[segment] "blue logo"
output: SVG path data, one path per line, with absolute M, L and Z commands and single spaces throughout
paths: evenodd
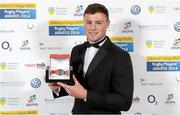
M 156 100 L 155 96 L 153 95 L 149 95 L 147 99 L 149 103 L 154 103 Z
M 4 50 L 5 50 L 9 49 L 10 45 L 9 42 L 5 41 L 1 44 L 1 45 Z
M 131 8 L 131 13 L 135 15 L 138 15 L 141 11 L 141 10 L 140 6 L 136 5 L 133 5 Z
M 180 32 L 180 22 L 176 22 L 174 25 L 174 29 L 178 32 Z
M 4 41 L 4 43 L 3 41 L 1 45 L 2 49 L 12 51 L 12 48 L 10 47 L 10 43 L 6 41 Z
M 31 86 L 34 88 L 39 88 L 41 84 L 41 83 L 40 79 L 36 78 L 35 78 L 31 80 Z

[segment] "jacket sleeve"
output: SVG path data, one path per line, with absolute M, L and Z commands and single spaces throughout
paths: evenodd
M 63 96 L 67 96 L 68 95 L 64 88 L 61 87 L 61 89 L 59 93 L 59 96 L 57 96 L 52 90 L 53 96 L 54 98 L 58 98 Z

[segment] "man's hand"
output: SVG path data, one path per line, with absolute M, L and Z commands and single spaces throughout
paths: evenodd
M 48 83 L 48 85 L 51 89 L 52 90 L 55 92 L 61 91 L 60 90 L 60 85 L 59 85 L 56 83 Z M 46 71 L 49 71 L 50 66 L 47 66 L 46 69 Z M 46 76 L 44 76 L 44 81 L 46 81 Z
M 73 86 L 72 86 L 59 82 L 57 84 L 64 88 L 68 94 L 76 98 L 83 99 L 85 99 L 87 94 L 87 90 L 80 84 L 74 75 L 73 74 L 73 79 L 75 83 Z
M 48 85 L 54 92 L 58 92 L 60 89 L 60 85 L 59 85 L 56 83 L 48 83 Z

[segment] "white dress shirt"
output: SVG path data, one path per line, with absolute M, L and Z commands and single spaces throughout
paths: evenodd
M 98 52 L 99 48 L 91 47 L 90 47 L 86 49 L 84 61 L 83 73 L 85 77 L 85 75 L 88 69 L 89 65 L 96 54 Z M 99 46 L 102 46 L 106 40 L 106 38 L 104 41 L 99 44 Z M 100 41 L 105 38 L 103 36 L 103 38 L 98 41 Z M 89 42 L 93 44 L 90 40 Z

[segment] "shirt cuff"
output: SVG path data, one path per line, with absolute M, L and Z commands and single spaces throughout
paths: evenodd
M 85 97 L 84 100 L 85 103 L 87 101 L 87 97 Z
M 54 89 L 53 91 L 57 97 L 58 95 L 59 97 L 60 89 L 60 88 L 57 88 L 59 89 L 55 91 Z
M 83 100 L 84 100 L 85 103 L 87 100 L 87 93 L 86 96 Z

